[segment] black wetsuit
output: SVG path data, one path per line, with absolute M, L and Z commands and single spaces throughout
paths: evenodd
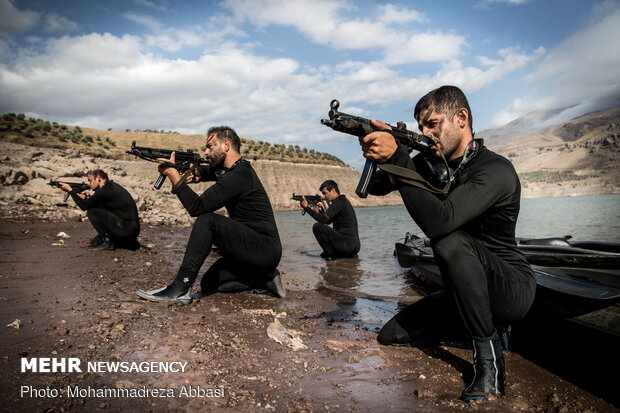
M 351 257 L 358 253 L 360 249 L 360 242 L 358 232 L 358 226 L 355 211 L 348 199 L 343 195 L 339 195 L 330 205 L 326 212 L 317 212 L 308 206 L 304 210 L 313 217 L 318 222 L 313 225 L 313 232 L 325 255 L 333 257 Z M 333 229 L 327 225 L 333 223 Z
M 397 315 L 384 326 L 379 335 L 379 341 L 384 344 L 409 344 L 416 345 L 433 342 L 449 335 L 463 333 L 482 338 L 492 336 L 496 325 L 511 323 L 522 318 L 528 311 L 534 298 L 536 287 L 535 278 L 527 261 L 516 245 L 515 228 L 520 206 L 520 182 L 512 164 L 504 158 L 490 151 L 477 140 L 479 146 L 474 156 L 459 168 L 462 157 L 450 163 L 458 172 L 448 195 L 440 196 L 419 188 L 403 184 L 396 184 L 409 213 L 416 223 L 430 239 L 435 259 L 440 269 L 446 290 L 423 298 Z M 402 146 L 387 162 L 414 170 L 416 164 L 421 164 L 422 153 L 412 160 Z M 385 184 L 376 191 L 370 191 L 385 193 Z
M 191 216 L 196 217 L 179 272 L 180 276 L 189 278 L 190 283 L 194 281 L 200 268 L 210 252 L 213 244 L 219 246 L 222 257 L 212 265 L 203 276 L 201 284 L 203 292 L 228 291 L 260 286 L 273 279 L 273 273 L 280 261 L 282 250 L 281 244 L 271 205 L 263 186 L 249 162 L 239 159 L 230 169 L 216 170 L 208 166 L 197 168 L 202 181 L 216 181 L 200 197 L 183 182 L 176 192 L 179 199 Z M 226 207 L 229 217 L 214 213 L 222 207 Z
M 85 199 L 80 198 L 75 190 L 70 193 L 72 197 L 78 207 L 86 211 L 90 221 L 100 237 L 109 236 L 116 247 L 135 249 L 139 246 L 137 239 L 140 232 L 140 226 L 136 204 L 132 197 L 127 190 L 120 185 L 108 179 L 103 186 L 95 191 L 91 196 Z

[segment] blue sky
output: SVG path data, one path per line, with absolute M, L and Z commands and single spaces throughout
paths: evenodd
M 244 137 L 300 146 L 334 154 L 355 168 L 364 163 L 356 140 L 320 125 L 332 98 L 340 99 L 342 111 L 394 123 L 402 119 L 415 131 L 412 109 L 418 99 L 427 92 L 446 83 L 460 86 L 469 97 L 476 131 L 499 126 L 537 109 L 566 109 L 548 122 L 560 122 L 588 112 L 620 106 L 620 0 L 476 0 L 470 1 L 234 0 L 214 1 L 150 0 L 56 0 L 0 0 L 0 113 L 17 112 L 62 123 L 102 129 L 160 129 L 202 134 L 212 125 L 228 124 Z

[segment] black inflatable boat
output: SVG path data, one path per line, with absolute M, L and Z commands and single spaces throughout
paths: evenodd
M 555 316 L 584 324 L 620 336 L 620 243 L 593 241 L 573 241 L 571 236 L 541 239 L 517 238 L 518 248 L 523 252 L 535 273 L 538 286 L 535 307 Z M 416 278 L 432 288 L 439 287 L 443 285 L 428 239 L 407 233 L 404 242 L 396 243 L 394 253 L 401 267 L 412 268 Z

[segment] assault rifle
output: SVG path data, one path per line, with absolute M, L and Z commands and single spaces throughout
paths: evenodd
M 183 175 L 182 180 L 198 166 L 202 163 L 206 163 L 206 161 L 201 158 L 200 154 L 189 149 L 185 152 L 181 151 L 165 149 L 158 149 L 146 147 L 137 147 L 135 141 L 132 141 L 131 151 L 126 151 L 126 153 L 136 156 L 144 160 L 152 162 L 156 162 L 176 168 Z M 155 189 L 160 189 L 165 180 L 166 176 L 160 173 L 160 175 L 154 184 Z M 162 158 L 169 159 L 173 151 L 175 154 L 175 163 L 169 162 L 157 161 L 158 158 Z
M 303 196 L 308 201 L 309 205 L 315 206 L 319 206 L 320 207 L 325 211 L 327 210 L 327 206 L 324 199 L 321 196 L 317 195 L 295 195 L 295 193 L 294 192 L 291 199 L 295 200 L 296 201 L 301 201 Z M 306 211 L 304 209 L 301 214 L 304 215 Z
M 50 179 L 49 185 L 53 187 L 60 188 L 62 183 L 68 184 L 71 187 L 72 191 L 82 192 L 82 191 L 91 189 L 89 185 L 85 183 L 77 183 L 71 182 L 55 181 Z M 70 194 L 70 193 L 66 192 L 64 196 L 63 201 L 64 202 L 66 202 Z
M 344 113 L 339 111 L 339 100 L 333 99 L 330 104 L 329 119 L 321 119 L 321 124 L 329 127 L 336 131 L 360 137 L 365 136 L 377 130 L 368 119 Z M 432 142 L 429 137 L 407 130 L 406 124 L 402 122 L 398 122 L 396 127 L 389 125 L 391 130 L 384 130 L 393 135 L 397 142 L 407 147 L 409 152 L 415 149 L 422 152 L 428 150 Z M 376 170 L 377 166 L 375 163 L 367 159 L 359 182 L 355 192 L 361 198 L 366 198 L 368 194 L 368 186 Z

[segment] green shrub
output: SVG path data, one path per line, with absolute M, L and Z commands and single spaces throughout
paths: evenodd
M 524 173 L 519 174 L 520 180 L 525 183 L 558 183 L 566 181 L 582 180 L 587 178 L 586 176 L 576 175 L 573 171 L 567 170 L 562 171 L 536 171 Z
M 22 133 L 26 136 L 32 138 L 34 137 L 34 128 L 33 126 L 29 126 L 23 130 Z

